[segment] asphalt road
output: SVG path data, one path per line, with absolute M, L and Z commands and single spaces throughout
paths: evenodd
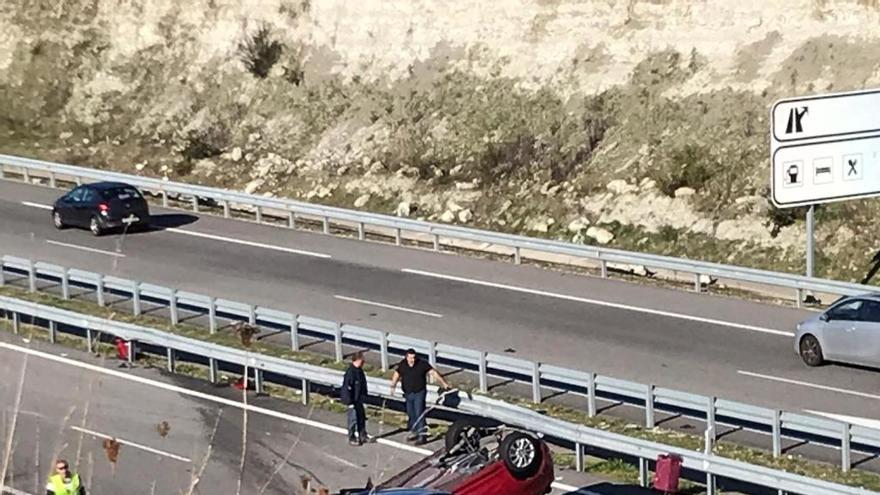
M 178 211 L 154 209 L 158 223 L 170 228 L 132 235 L 97 238 L 82 230 L 55 231 L 43 206 L 51 203 L 60 192 L 43 187 L 0 181 L 0 252 L 166 285 L 188 290 L 494 352 L 513 349 L 516 356 L 702 394 L 790 410 L 811 410 L 880 420 L 878 375 L 875 371 L 839 366 L 807 369 L 794 353 L 790 332 L 809 312 L 713 295 L 703 295 L 541 269 L 347 239 L 204 215 L 194 216 Z
M 302 478 L 309 478 L 312 487 L 326 487 L 332 491 L 345 487 L 362 487 L 368 478 L 381 481 L 417 461 L 429 450 L 440 448 L 436 441 L 426 446 L 428 450 L 403 443 L 401 433 L 370 421 L 367 430 L 381 438 L 379 442 L 353 448 L 346 443 L 343 415 L 265 396 L 255 397 L 251 391 L 245 408 L 240 391 L 148 368 L 121 369 L 85 352 L 45 343 L 31 342 L 0 331 L 0 436 L 0 470 L 7 440 L 12 439 L 11 461 L 4 477 L 13 495 L 45 493 L 45 479 L 57 458 L 65 458 L 82 477 L 91 495 L 130 493 L 159 494 L 238 493 L 238 479 L 242 479 L 240 494 L 304 494 Z M 643 495 L 649 491 L 617 484 L 581 473 L 558 470 L 553 494 L 620 495 Z M 103 443 L 110 436 L 120 443 L 115 463 L 111 462 Z M 248 409 L 245 463 L 240 477 L 244 418 L 243 409 Z

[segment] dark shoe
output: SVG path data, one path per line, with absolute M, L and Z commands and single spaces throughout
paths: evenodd
M 419 438 L 418 434 L 414 433 L 412 433 L 406 437 L 406 440 L 409 441 L 414 441 L 418 439 Z
M 352 446 L 360 446 L 361 444 L 358 440 L 354 438 L 350 438 L 349 440 L 349 444 Z
M 374 443 L 376 438 L 368 434 L 366 434 L 360 437 L 360 441 L 362 444 L 365 443 Z
M 418 437 L 418 439 L 415 443 L 415 445 L 424 445 L 428 443 L 427 438 L 425 437 Z

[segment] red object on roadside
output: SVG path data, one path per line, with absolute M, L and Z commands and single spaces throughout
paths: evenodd
M 115 344 L 117 352 L 118 359 L 124 361 L 128 361 L 129 357 L 129 347 L 128 342 L 121 338 L 117 337 L 115 340 Z
M 653 483 L 654 490 L 661 491 L 665 493 L 677 493 L 681 468 L 682 459 L 680 456 L 669 454 L 661 454 L 657 458 Z

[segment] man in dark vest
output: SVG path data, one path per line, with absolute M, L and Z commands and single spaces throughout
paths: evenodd
M 446 389 L 451 388 L 444 378 L 427 362 L 418 358 L 414 349 L 408 349 L 405 358 L 397 365 L 391 381 L 391 393 L 394 394 L 397 383 L 401 380 L 408 419 L 408 430 L 412 433 L 407 437 L 408 441 L 416 440 L 419 445 L 425 444 L 427 440 L 427 427 L 424 416 L 426 408 L 427 384 L 428 373 Z

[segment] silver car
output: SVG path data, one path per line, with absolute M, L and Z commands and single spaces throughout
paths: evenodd
M 874 367 L 880 366 L 880 294 L 866 294 L 842 298 L 827 310 L 798 324 L 795 336 L 795 350 L 808 366 L 817 366 L 826 361 L 843 362 Z

